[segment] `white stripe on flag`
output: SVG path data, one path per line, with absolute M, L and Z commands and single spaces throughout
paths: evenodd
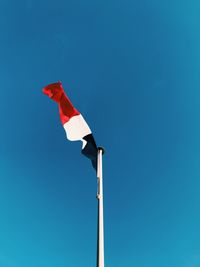
M 67 138 L 68 140 L 73 141 L 81 140 L 83 143 L 83 147 L 81 148 L 84 148 L 87 142 L 84 140 L 82 138 L 89 134 L 91 134 L 91 131 L 89 127 L 81 114 L 79 115 L 73 116 L 68 122 L 63 125 L 64 128 L 66 132 Z

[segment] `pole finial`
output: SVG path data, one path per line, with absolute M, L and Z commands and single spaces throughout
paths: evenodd
M 105 152 L 105 149 L 102 147 L 97 147 L 99 148 L 97 149 L 102 151 L 102 156 Z

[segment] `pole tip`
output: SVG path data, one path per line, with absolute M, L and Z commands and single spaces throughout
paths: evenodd
M 97 147 L 99 148 L 97 149 L 102 151 L 102 156 L 105 152 L 105 149 L 102 147 Z

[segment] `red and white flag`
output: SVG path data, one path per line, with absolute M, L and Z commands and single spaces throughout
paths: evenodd
M 60 115 L 60 119 L 66 133 L 67 139 L 71 141 L 78 141 L 78 140 L 82 141 L 82 154 L 91 159 L 93 167 L 97 170 L 97 147 L 91 131 L 88 125 L 78 110 L 74 107 L 69 99 L 65 93 L 61 81 L 56 83 L 50 84 L 43 88 L 43 93 L 49 96 L 53 100 L 58 103 L 59 111 Z

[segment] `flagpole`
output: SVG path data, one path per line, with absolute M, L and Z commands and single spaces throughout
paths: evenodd
M 98 147 L 97 166 L 97 179 L 98 187 L 97 191 L 98 209 L 98 217 L 97 236 L 97 267 L 104 267 L 104 228 L 103 209 L 103 180 L 102 161 L 102 155 L 104 154 L 104 150 L 102 147 Z

